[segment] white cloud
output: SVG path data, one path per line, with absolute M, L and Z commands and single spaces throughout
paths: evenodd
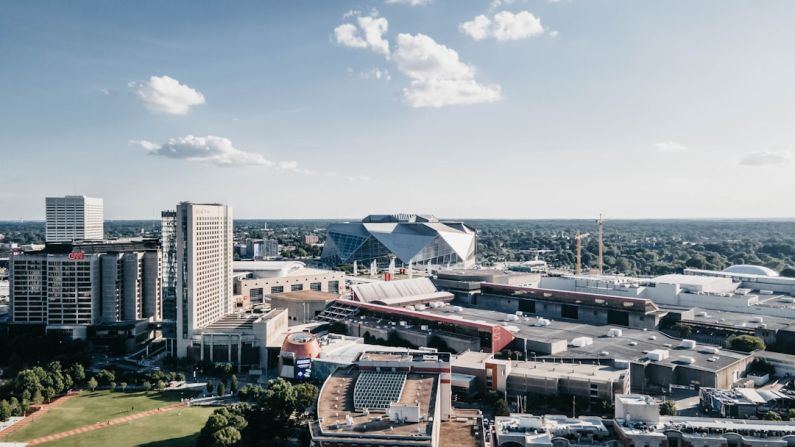
M 489 85 L 480 84 L 474 79 L 475 69 L 471 66 L 460 61 L 456 51 L 436 42 L 431 38 L 422 34 L 411 35 L 400 33 L 397 38 L 397 45 L 394 54 L 394 61 L 401 72 L 412 79 L 410 86 L 404 89 L 404 95 L 411 107 L 440 107 L 452 105 L 492 102 L 502 99 L 500 86 L 495 84 Z
M 656 150 L 660 152 L 683 152 L 688 150 L 687 146 L 677 142 L 671 141 L 667 141 L 665 142 L 659 142 L 654 144 L 653 147 Z
M 479 15 L 470 21 L 460 24 L 459 29 L 466 34 L 478 41 L 487 38 L 490 34 L 490 30 L 491 20 L 484 15 Z
M 145 140 L 131 140 L 130 144 L 138 146 L 146 150 L 151 155 L 189 161 L 204 162 L 226 167 L 243 166 L 267 166 L 282 170 L 288 170 L 308 174 L 312 172 L 298 167 L 298 163 L 294 161 L 287 161 L 275 162 L 267 159 L 259 153 L 243 151 L 235 147 L 229 139 L 223 137 L 213 136 L 200 137 L 191 135 L 173 138 L 162 144 L 158 144 Z
M 508 11 L 501 11 L 490 18 L 484 15 L 480 15 L 469 21 L 463 23 L 459 25 L 460 31 L 479 41 L 488 38 L 493 38 L 499 41 L 518 40 L 535 36 L 542 35 L 545 31 L 539 19 L 531 13 L 527 11 L 522 11 L 517 13 L 513 13 Z
M 559 36 L 559 32 L 557 30 L 553 30 L 548 33 L 549 36 L 554 39 L 555 38 L 557 38 Z
M 376 68 L 372 68 L 372 69 L 365 71 L 359 73 L 359 77 L 363 79 L 370 80 L 370 79 L 390 81 L 391 80 L 391 76 L 388 70 Z
M 386 18 L 381 17 L 377 17 L 377 12 L 370 16 L 362 16 L 358 15 L 358 11 L 349 11 L 349 13 L 356 14 L 356 24 L 350 23 L 345 23 L 338 26 L 334 30 L 335 43 L 352 48 L 368 48 L 374 52 L 388 56 L 390 52 L 388 41 L 383 37 L 388 29 L 388 22 Z
M 753 166 L 776 165 L 788 163 L 792 160 L 792 154 L 788 151 L 760 151 L 747 154 L 741 158 L 740 163 L 742 165 Z
M 132 82 L 128 85 L 151 112 L 164 113 L 180 115 L 185 115 L 190 111 L 192 107 L 206 103 L 205 99 L 202 93 L 168 76 L 151 76 L 149 80 L 145 82 Z
M 421 6 L 429 4 L 432 0 L 386 0 L 385 3 L 390 4 L 403 4 L 413 6 Z

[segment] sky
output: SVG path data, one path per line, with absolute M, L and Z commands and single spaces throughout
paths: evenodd
M 602 213 L 610 218 L 795 218 L 795 154 L 795 3 L 790 1 L 708 0 L 576 0 L 170 1 L 0 1 L 0 220 L 44 219 L 44 197 L 79 193 L 104 199 L 106 219 L 154 219 L 181 200 L 231 204 L 236 218 L 355 218 L 374 213 L 412 212 L 462 218 L 588 218 Z

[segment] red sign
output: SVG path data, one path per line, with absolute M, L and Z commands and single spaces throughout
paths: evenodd
M 75 252 L 69 253 L 68 258 L 70 260 L 76 261 L 77 260 L 83 260 L 84 258 L 84 252 L 80 251 Z

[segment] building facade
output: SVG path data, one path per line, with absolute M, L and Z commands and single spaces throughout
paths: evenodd
M 102 199 L 83 196 L 65 196 L 63 197 L 49 197 L 45 198 L 46 206 L 46 242 L 67 242 L 75 240 L 102 240 L 104 236 L 104 226 L 103 203 Z
M 233 231 L 232 208 L 218 204 L 199 204 L 183 202 L 177 205 L 176 214 L 177 290 L 177 355 L 185 358 L 193 334 L 233 311 L 233 303 L 232 293 Z
M 121 240 L 117 241 L 48 244 L 43 251 L 18 254 L 11 257 L 9 264 L 9 281 L 11 308 L 11 321 L 16 324 L 45 325 L 47 333 L 73 338 L 86 338 L 88 326 L 96 324 L 161 318 L 161 283 L 162 271 L 161 256 L 157 240 Z
M 176 293 L 177 279 L 176 240 L 176 211 L 171 210 L 161 211 L 161 243 L 163 259 L 163 291 L 162 295 L 163 307 L 163 320 L 176 321 Z
M 355 261 L 366 264 L 375 260 L 380 267 L 389 265 L 393 257 L 400 264 L 449 266 L 470 267 L 475 266 L 476 238 L 475 230 L 461 222 L 441 222 L 436 217 L 409 214 L 369 215 L 360 222 L 332 224 L 328 226 L 327 236 L 321 258 L 328 265 L 351 264 Z

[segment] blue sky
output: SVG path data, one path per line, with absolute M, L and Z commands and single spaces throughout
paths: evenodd
M 189 2 L 185 1 L 57 2 L 0 1 L 0 162 L 5 177 L 0 192 L 0 219 L 42 219 L 45 196 L 77 193 L 105 198 L 106 218 L 154 218 L 180 200 L 224 202 L 234 207 L 237 218 L 356 217 L 375 212 L 424 212 L 449 217 L 538 218 L 592 217 L 601 212 L 613 218 L 694 217 L 795 217 L 793 158 L 795 135 L 795 4 L 791 2 L 594 0 L 420 1 L 420 5 L 379 1 Z

